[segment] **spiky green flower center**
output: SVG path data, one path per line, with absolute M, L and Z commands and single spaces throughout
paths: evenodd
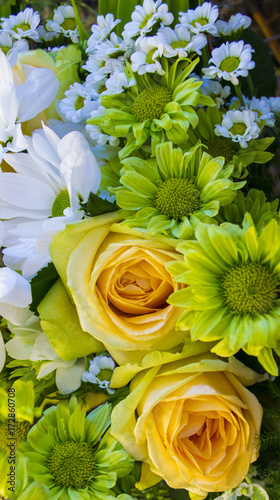
M 138 122 L 143 122 L 146 120 L 159 119 L 163 113 L 165 107 L 168 103 L 172 101 L 172 93 L 166 88 L 158 85 L 153 87 L 143 90 L 137 97 L 134 102 L 132 107 L 132 111 Z
M 70 207 L 70 199 L 69 194 L 67 190 L 63 191 L 61 191 L 55 199 L 52 206 L 51 215 L 53 217 L 57 217 L 65 215 L 63 213 L 64 209 Z
M 69 30 L 74 31 L 76 28 L 76 23 L 75 19 L 71 18 L 67 18 L 62 22 L 61 26 L 65 31 Z
M 243 136 L 246 131 L 247 128 L 245 124 L 243 123 L 236 123 L 231 127 L 230 132 L 234 135 L 239 135 Z
M 101 381 L 110 381 L 112 377 L 113 371 L 109 369 L 101 369 L 97 376 L 97 378 Z
M 196 211 L 200 205 L 200 192 L 191 180 L 185 179 L 172 178 L 163 182 L 159 188 L 156 197 L 155 206 L 161 214 L 172 218 L 176 220 L 189 215 Z
M 265 314 L 272 310 L 279 291 L 280 280 L 264 265 L 257 263 L 251 263 L 247 264 L 242 264 L 231 269 L 226 274 L 222 281 L 222 286 L 226 302 L 229 308 L 233 313 L 240 314 Z
M 75 110 L 78 110 L 84 107 L 84 103 L 85 99 L 81 96 L 78 96 L 78 97 L 75 102 Z
M 61 485 L 67 487 L 81 488 L 85 487 L 94 472 L 94 449 L 87 443 L 69 442 L 65 442 L 56 445 L 53 450 L 49 458 L 48 467 L 55 480 L 56 485 Z
M 222 137 L 216 137 L 210 141 L 205 144 L 207 147 L 206 152 L 214 158 L 221 156 L 225 158 L 225 164 L 227 164 L 232 158 L 236 152 L 235 145 L 230 139 L 220 136 Z
M 19 28 L 20 29 L 25 32 L 26 31 L 30 29 L 30 25 L 24 24 L 25 23 L 21 24 L 17 25 L 19 26 L 15 26 L 13 30 L 17 33 L 19 32 Z
M 0 424 L 0 450 L 10 452 L 10 448 L 8 446 L 10 442 L 16 442 L 17 447 L 21 442 L 25 441 L 29 430 L 31 425 L 28 421 L 24 421 L 20 422 L 16 421 L 15 424 L 12 424 L 7 421 L 2 421 Z
M 224 72 L 230 73 L 237 69 L 240 63 L 240 59 L 235 57 L 228 57 L 222 61 L 220 67 L 221 71 L 226 71 Z

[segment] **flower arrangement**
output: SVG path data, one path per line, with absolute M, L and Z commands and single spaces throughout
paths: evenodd
M 59 6 L 44 24 L 32 7 L 0 18 L 0 203 L 2 262 L 0 270 L 0 497 L 11 500 L 111 500 L 163 499 L 280 500 L 279 358 L 280 354 L 280 240 L 278 200 L 269 186 L 269 163 L 277 160 L 280 124 L 280 98 L 273 93 L 275 70 L 265 45 L 250 28 L 251 19 L 239 13 L 223 21 L 216 5 L 206 2 L 190 6 L 187 1 L 144 0 L 139 6 L 135 0 L 112 2 L 100 1 L 100 14 L 89 35 L 82 24 L 76 4 Z M 266 82 L 260 81 L 259 55 L 266 59 Z

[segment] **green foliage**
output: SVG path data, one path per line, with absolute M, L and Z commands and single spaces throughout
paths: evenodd
M 255 51 L 252 58 L 255 62 L 255 67 L 250 72 L 256 92 L 256 97 L 266 96 L 267 97 L 274 96 L 276 89 L 276 76 L 274 63 L 270 55 L 268 47 L 265 43 L 251 28 L 248 28 L 242 32 L 242 38 L 245 43 L 249 43 Z M 251 97 L 246 79 L 241 77 L 242 92 L 249 97 Z
M 95 194 L 91 192 L 89 196 L 88 200 L 84 207 L 83 207 L 87 213 L 91 216 L 95 216 L 100 215 L 106 213 L 113 212 L 119 209 L 118 205 L 114 202 L 112 203 L 107 200 L 101 198 Z
M 53 263 L 51 261 L 47 266 L 43 268 L 32 278 L 31 282 L 32 302 L 30 305 L 30 310 L 39 316 L 37 308 L 40 303 L 43 299 L 47 293 L 57 280 L 59 276 Z

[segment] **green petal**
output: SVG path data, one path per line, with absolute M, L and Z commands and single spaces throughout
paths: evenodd
M 129 172 L 122 175 L 122 171 L 120 180 L 122 184 L 134 193 L 146 196 L 153 200 L 158 192 L 158 189 L 153 182 L 146 178 L 142 175 L 136 172 Z
M 222 269 L 227 270 L 229 266 L 233 266 L 237 264 L 238 258 L 238 252 L 236 244 L 232 237 L 224 230 L 222 228 L 200 225 L 196 231 L 196 236 L 202 248 L 204 248 L 207 253 L 208 257 L 213 261 L 219 265 Z
M 124 209 L 129 210 L 138 210 L 144 207 L 150 207 L 152 203 L 146 196 L 140 194 L 134 193 L 125 189 L 122 189 L 118 190 L 114 190 L 114 192 L 118 206 Z
M 218 267 L 217 263 L 212 261 L 204 255 L 199 253 L 195 251 L 189 251 L 186 257 L 186 262 L 189 268 L 197 272 L 203 273 L 205 272 L 208 276 L 213 275 L 213 277 L 219 277 L 223 275 L 222 270 Z M 206 284 L 209 282 L 209 277 L 207 280 L 201 283 Z
M 245 236 L 245 240 L 250 259 L 253 263 L 258 261 L 259 249 L 259 244 L 255 227 L 250 227 L 246 232 Z
M 217 177 L 223 166 L 224 162 L 224 158 L 220 157 L 213 159 L 207 153 L 203 153 L 202 159 L 199 166 L 197 177 L 197 187 L 201 190 L 210 182 L 214 181 Z
M 84 442 L 85 438 L 85 411 L 81 410 L 82 409 L 78 406 L 77 406 L 74 411 L 71 415 L 68 422 L 68 428 L 71 439 L 76 442 Z
M 191 336 L 192 340 L 196 340 L 200 339 L 204 341 L 208 341 L 210 342 L 215 341 L 221 338 L 225 335 L 225 331 L 230 321 L 229 316 L 225 315 L 226 309 L 222 307 L 216 307 L 216 309 L 213 308 L 202 312 L 197 318 L 197 320 L 191 330 Z
M 263 367 L 264 367 L 267 372 L 274 376 L 278 376 L 278 369 L 277 365 L 273 356 L 272 349 L 267 348 L 263 347 L 258 356 L 258 360 Z
M 86 441 L 94 445 L 99 441 L 101 437 L 107 429 L 110 424 L 111 405 L 105 403 L 94 410 L 88 414 L 86 418 L 86 422 L 90 422 L 95 425 L 91 425 L 86 428 Z

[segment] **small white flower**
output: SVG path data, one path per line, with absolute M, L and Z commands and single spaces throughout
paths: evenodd
M 214 6 L 209 2 L 205 2 L 200 6 L 198 6 L 195 10 L 189 9 L 186 13 L 180 12 L 180 23 L 188 28 L 195 34 L 203 32 L 210 33 L 214 35 L 218 32 L 215 23 L 219 14 L 218 6 Z
M 201 93 L 210 97 L 214 100 L 219 110 L 221 106 L 224 106 L 226 100 L 229 95 L 230 95 L 231 91 L 229 86 L 222 87 L 220 83 L 216 81 L 212 80 L 208 80 L 204 78 L 202 78 L 203 83 L 201 87 L 200 88 Z
M 253 97 L 251 100 L 245 97 L 244 99 L 246 108 L 257 113 L 257 117 L 256 121 L 258 122 L 263 120 L 265 121 L 265 125 L 272 127 L 274 127 L 275 123 L 274 114 L 271 110 L 270 104 L 266 98 L 256 99 L 258 98 Z
M 124 28 L 122 35 L 125 40 L 128 39 L 134 38 L 139 35 L 140 35 L 136 41 L 138 44 L 142 39 L 142 38 L 150 33 L 152 29 L 161 25 L 170 25 L 173 21 L 174 18 L 172 13 L 169 13 L 167 4 L 162 4 L 162 0 L 158 0 L 155 2 L 152 0 L 143 0 L 143 6 L 137 5 L 131 17 L 132 21 L 127 23 Z
M 46 29 L 49 31 L 53 31 L 56 33 L 61 34 L 66 37 L 71 39 L 72 43 L 79 43 L 79 38 L 78 31 L 75 18 L 74 10 L 71 5 L 62 5 L 54 10 L 53 20 L 46 20 Z
M 236 15 L 232 15 L 229 20 L 230 21 L 226 22 L 221 20 L 217 20 L 216 22 L 216 26 L 218 31 L 218 36 L 221 36 L 226 37 L 231 35 L 240 31 L 242 31 L 251 25 L 251 19 L 247 16 L 240 14 L 242 13 L 237 13 Z
M 26 137 L 28 153 L 5 154 L 5 161 L 12 166 L 16 173 L 6 172 L 0 174 L 0 218 L 7 219 L 3 223 L 5 231 L 3 244 L 8 248 L 3 249 L 5 263 L 15 269 L 21 269 L 24 276 L 29 277 L 33 275 L 50 260 L 48 248 L 55 234 L 63 229 L 67 223 L 72 223 L 80 220 L 84 215 L 80 205 L 81 202 L 86 202 L 91 191 L 95 193 L 99 187 L 101 175 L 98 165 L 83 134 L 76 131 L 70 132 L 61 139 L 50 129 L 44 125 L 43 130 L 38 130 L 33 134 L 32 138 Z
M 2 18 L 2 25 L 1 27 L 3 31 L 10 34 L 13 38 L 17 39 L 26 38 L 30 38 L 34 40 L 39 40 L 39 34 L 37 29 L 40 22 L 40 16 L 38 12 L 34 12 L 32 8 L 26 8 L 25 10 L 20 12 L 16 15 L 11 15 L 7 18 Z
M 106 89 L 103 93 L 102 91 L 102 96 L 105 95 L 113 95 L 121 93 L 132 86 L 136 85 L 136 81 L 132 78 L 128 78 L 124 72 L 120 72 L 116 71 L 107 79 L 105 83 L 107 91 Z
M 109 387 L 112 374 L 116 364 L 112 358 L 108 356 L 104 356 L 100 355 L 95 357 L 94 359 L 90 361 L 90 365 L 88 371 L 85 371 L 82 376 L 82 380 L 85 382 L 90 382 L 97 385 L 101 388 L 106 389 L 109 394 L 113 394 L 115 391 Z
M 243 482 L 242 482 L 235 491 L 236 492 L 236 496 L 239 497 L 244 495 L 250 498 L 253 494 L 253 486 L 250 484 Z
M 201 50 L 207 43 L 207 39 L 205 35 L 201 34 L 193 35 L 186 27 L 181 25 L 177 25 L 173 31 L 169 26 L 159 31 L 156 37 L 163 46 L 163 52 L 164 56 L 169 57 L 175 57 L 177 56 L 181 58 L 188 57 L 188 54 L 192 52 L 196 52 L 201 55 Z
M 59 390 L 63 394 L 69 394 L 79 388 L 81 384 L 86 361 L 86 357 L 66 361 L 59 357 L 54 350 L 46 334 L 42 331 L 39 318 L 33 315 L 27 308 L 24 312 L 24 316 L 20 326 L 16 326 L 12 322 L 7 324 L 14 337 L 4 345 L 8 353 L 12 358 L 20 360 L 42 361 L 41 367 L 38 373 L 37 378 L 39 379 L 46 376 L 53 371 L 56 370 L 56 384 Z
M 110 195 L 110 193 L 108 191 L 104 190 L 100 192 L 99 197 L 100 198 L 104 200 L 109 201 L 111 203 L 115 202 L 116 200 L 115 196 L 114 195 Z
M 271 110 L 275 115 L 278 118 L 280 118 L 280 97 L 270 97 L 268 100 L 268 101 L 270 105 Z
M 78 123 L 89 118 L 91 116 L 91 112 L 96 109 L 99 105 L 97 100 L 100 96 L 96 93 L 94 96 L 87 87 L 76 82 L 70 86 L 70 89 L 65 92 L 65 98 L 57 102 L 57 106 L 60 112 L 65 115 L 66 119 L 74 123 Z
M 0 49 L 0 65 L 1 69 L 0 78 L 0 160 L 1 162 L 3 152 L 10 151 L 16 152 L 26 149 L 26 140 L 22 134 L 21 123 L 33 118 L 39 113 L 48 107 L 53 101 L 58 91 L 59 83 L 53 71 L 49 69 L 43 68 L 34 69 L 28 76 L 26 80 L 22 85 L 14 86 L 12 67 L 8 59 Z
M 0 315 L 6 319 L 18 325 L 21 323 L 23 317 L 24 309 L 32 302 L 31 291 L 31 287 L 29 282 L 16 272 L 7 267 L 2 267 L 0 270 Z
M 137 72 L 141 75 L 148 73 L 157 73 L 161 75 L 165 74 L 160 62 L 158 59 L 163 55 L 163 45 L 159 41 L 157 37 L 150 37 L 148 38 L 143 38 L 139 45 L 139 49 L 131 55 L 131 65 L 132 71 Z
M 260 130 L 256 122 L 257 118 L 257 113 L 247 110 L 239 111 L 241 110 L 229 110 L 224 116 L 221 125 L 216 124 L 214 133 L 218 136 L 229 137 L 233 142 L 238 142 L 242 148 L 247 148 L 248 144 L 247 144 L 251 139 L 255 139 L 260 135 Z
M 209 63 L 213 63 L 210 67 L 202 69 L 205 78 L 210 78 L 219 77 L 231 82 L 235 85 L 239 84 L 238 76 L 246 77 L 248 74 L 248 70 L 254 68 L 255 63 L 252 59 L 252 54 L 254 51 L 248 43 L 244 45 L 244 41 L 242 40 L 236 42 L 227 42 L 219 47 L 214 49 Z
M 96 44 L 101 42 L 105 40 L 111 32 L 120 21 L 119 19 L 115 20 L 113 14 L 109 13 L 105 17 L 101 15 L 97 16 L 97 24 L 92 25 L 91 29 L 92 33 L 87 42 L 87 47 L 86 51 L 90 53 L 94 51 Z

